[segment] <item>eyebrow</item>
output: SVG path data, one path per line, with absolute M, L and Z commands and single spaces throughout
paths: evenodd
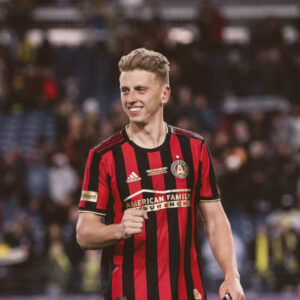
M 148 89 L 148 87 L 146 86 L 139 85 L 134 87 L 135 90 L 142 89 Z
M 149 87 L 141 85 L 138 85 L 134 87 L 134 90 L 145 89 L 146 91 Z M 129 87 L 125 86 L 120 86 L 120 90 L 124 91 L 125 90 L 129 90 Z

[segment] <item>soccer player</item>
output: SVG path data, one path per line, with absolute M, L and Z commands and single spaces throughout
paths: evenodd
M 88 249 L 103 249 L 101 266 L 102 270 L 105 299 L 150 300 L 194 300 L 205 299 L 200 270 L 199 244 L 198 237 L 199 229 L 196 225 L 196 211 L 200 209 L 212 250 L 225 275 L 225 279 L 219 290 L 220 300 L 229 292 L 233 300 L 245 300 L 239 278 L 231 229 L 222 207 L 213 169 L 210 153 L 204 140 L 200 135 L 168 125 L 163 121 L 163 108 L 170 98 L 169 73 L 169 62 L 162 54 L 142 48 L 137 49 L 122 57 L 119 63 L 121 99 L 124 111 L 128 115 L 130 122 L 124 129 L 90 150 L 87 160 L 81 197 L 79 207 L 80 211 L 77 228 L 77 239 L 81 247 Z

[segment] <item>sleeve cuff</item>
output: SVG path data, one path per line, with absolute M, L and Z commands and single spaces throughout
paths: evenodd
M 98 215 L 105 217 L 106 216 L 106 212 L 99 212 L 98 210 L 98 212 L 90 210 L 86 210 L 78 208 L 80 209 L 78 211 L 79 213 L 86 212 Z
M 216 202 L 221 201 L 221 200 L 220 196 L 219 198 L 205 198 L 207 199 L 203 198 L 198 201 L 200 202 Z

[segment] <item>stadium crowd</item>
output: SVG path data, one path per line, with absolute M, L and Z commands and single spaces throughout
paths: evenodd
M 168 36 L 168 27 L 158 18 L 155 22 L 135 21 L 124 21 L 122 35 L 89 45 L 83 45 L 72 49 L 65 46 L 53 46 L 45 36 L 41 45 L 34 47 L 26 37 L 26 33 L 16 34 L 15 42 L 0 47 L 0 100 L 1 116 L 21 116 L 29 112 L 45 112 L 53 117 L 55 127 L 54 142 L 41 133 L 26 155 L 17 147 L 1 152 L 0 177 L 0 294 L 23 294 L 98 293 L 101 286 L 98 261 L 101 254 L 97 251 L 81 251 L 75 240 L 75 230 L 82 180 L 88 149 L 123 127 L 127 120 L 123 113 L 118 94 L 118 72 L 117 63 L 121 55 L 137 47 L 144 47 L 163 52 L 171 60 L 171 77 L 172 99 L 165 109 L 166 121 L 176 126 L 196 131 L 205 137 L 213 153 L 215 167 L 224 207 L 230 219 L 235 237 L 243 284 L 246 289 L 274 291 L 288 289 L 300 292 L 300 86 L 300 41 L 288 45 L 284 39 L 280 22 L 272 17 L 263 20 L 253 28 L 249 45 L 224 44 L 222 33 L 226 20 L 211 6 L 202 7 L 197 23 L 198 34 L 191 44 L 174 43 Z M 208 287 L 214 289 L 219 273 L 211 262 L 211 255 L 203 238 L 203 251 Z

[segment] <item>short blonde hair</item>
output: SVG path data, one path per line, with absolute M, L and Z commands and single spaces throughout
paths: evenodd
M 168 59 L 163 55 L 161 53 L 150 50 L 143 48 L 139 48 L 130 52 L 128 55 L 122 56 L 119 62 L 119 68 L 120 72 L 132 71 L 138 69 L 146 71 L 153 72 L 160 79 L 165 83 L 169 85 L 169 74 L 170 68 Z

